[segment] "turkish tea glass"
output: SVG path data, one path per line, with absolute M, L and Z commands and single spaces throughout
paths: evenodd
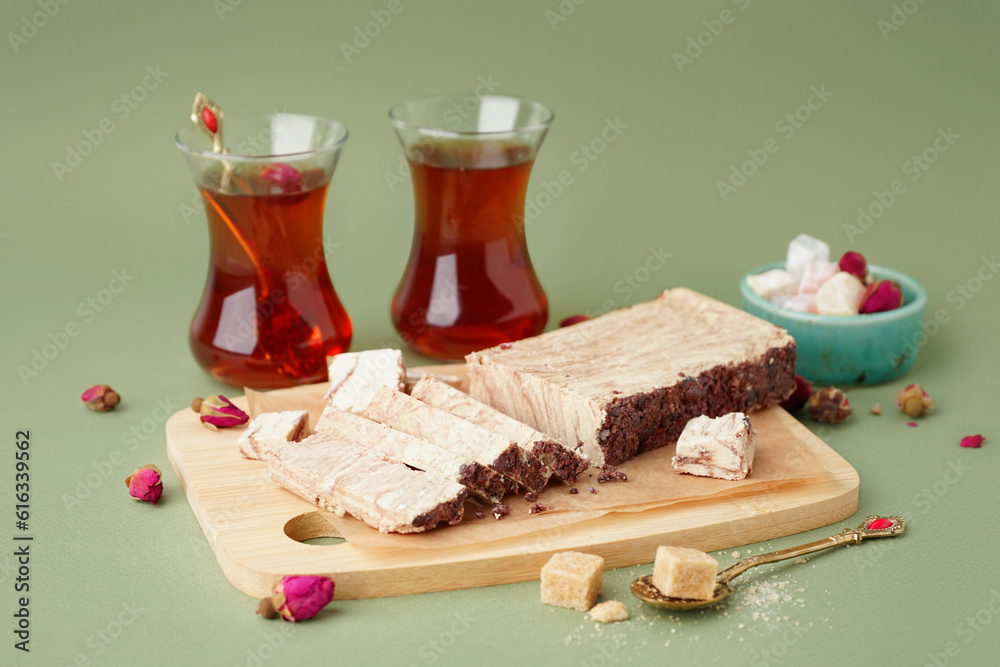
M 553 119 L 553 113 L 540 103 L 504 96 L 426 98 L 402 102 L 388 112 L 409 165 L 415 202 L 415 219 L 411 253 L 390 308 L 394 326 L 408 346 L 431 358 L 460 359 L 470 352 L 542 333 L 548 318 L 548 301 L 531 263 L 526 243 L 524 209 L 529 176 L 537 153 Z
M 197 362 L 214 377 L 227 384 L 262 389 L 285 387 L 325 380 L 327 376 L 326 356 L 348 350 L 352 334 L 352 324 L 331 283 L 323 245 L 324 209 L 328 188 L 348 133 L 342 124 L 322 118 L 281 113 L 225 117 L 225 140 L 230 152 L 212 153 L 211 143 L 194 124 L 178 132 L 175 140 L 187 161 L 204 202 L 209 234 L 209 265 L 205 289 L 189 330 L 190 345 Z

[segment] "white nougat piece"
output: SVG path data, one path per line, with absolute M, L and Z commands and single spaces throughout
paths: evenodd
M 250 422 L 239 438 L 238 445 L 240 453 L 246 458 L 256 460 L 263 460 L 270 449 L 282 446 L 290 442 L 298 440 L 304 433 L 307 427 L 308 414 L 305 410 L 297 411 L 271 412 L 261 413 Z
M 820 315 L 848 316 L 859 314 L 860 306 L 866 289 L 863 283 L 854 275 L 844 272 L 839 272 L 824 283 L 817 293 L 817 309 Z
M 345 411 L 360 414 L 368 404 L 378 389 L 385 387 L 395 390 L 403 390 L 405 383 L 406 371 L 402 353 L 394 349 L 380 349 L 351 353 L 343 353 L 330 358 L 328 368 L 330 388 L 325 397 L 328 404 Z
M 747 416 L 739 411 L 716 418 L 701 416 L 688 421 L 677 443 L 675 455 L 672 460 L 674 472 L 730 480 L 742 480 L 751 472 L 756 445 L 756 435 Z
M 788 249 L 785 269 L 794 276 L 797 282 L 801 281 L 806 265 L 811 262 L 829 262 L 830 256 L 829 246 L 825 242 L 805 234 L 800 234 L 790 243 Z
M 798 293 L 799 285 L 798 280 L 788 272 L 782 269 L 774 269 L 747 277 L 747 286 L 756 294 L 767 301 L 776 301 L 780 298 L 793 296 Z

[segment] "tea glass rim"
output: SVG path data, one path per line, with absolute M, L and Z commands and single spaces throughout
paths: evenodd
M 520 97 L 507 95 L 442 95 L 438 96 L 429 96 L 404 100 L 390 107 L 388 114 L 391 123 L 398 128 L 409 128 L 438 136 L 451 137 L 475 137 L 479 136 L 490 137 L 496 137 L 527 132 L 546 130 L 554 122 L 555 114 L 550 108 L 538 101 Z M 421 102 L 426 103 L 441 101 L 463 102 L 470 97 L 474 97 L 480 102 L 485 99 L 498 99 L 513 100 L 519 103 L 536 107 L 543 111 L 545 115 L 542 120 L 529 124 L 508 129 L 484 131 L 476 130 L 455 130 L 424 123 L 412 122 L 401 119 L 397 112 L 405 105 Z
M 211 150 L 204 150 L 190 145 L 182 139 L 182 135 L 196 130 L 199 136 L 204 136 L 196 126 L 190 124 L 178 130 L 174 136 L 175 143 L 182 152 L 209 159 L 251 163 L 261 161 L 272 161 L 276 158 L 301 158 L 319 154 L 341 147 L 348 139 L 349 131 L 343 124 L 335 120 L 319 116 L 280 112 L 268 112 L 264 113 L 227 114 L 222 117 L 226 119 L 237 119 L 241 120 L 252 119 L 294 118 L 320 121 L 336 131 L 333 141 L 316 147 L 300 151 L 266 154 L 217 153 Z

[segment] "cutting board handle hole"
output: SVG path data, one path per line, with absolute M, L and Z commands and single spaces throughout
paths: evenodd
M 290 538 L 298 542 L 318 546 L 329 546 L 344 542 L 339 533 L 331 523 L 318 510 L 298 515 L 287 521 L 284 526 L 284 533 Z

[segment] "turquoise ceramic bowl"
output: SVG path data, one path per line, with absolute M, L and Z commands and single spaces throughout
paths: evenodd
M 787 330 L 795 339 L 797 347 L 796 372 L 809 380 L 825 384 L 848 385 L 876 384 L 894 379 L 908 371 L 915 362 L 920 344 L 925 340 L 922 332 L 927 298 L 925 290 L 915 280 L 899 272 L 876 266 L 868 267 L 875 278 L 896 281 L 901 287 L 904 297 L 903 307 L 893 311 L 846 317 L 815 315 L 786 310 L 759 297 L 750 290 L 746 281 L 747 276 L 776 268 L 784 268 L 784 261 L 756 267 L 741 279 L 742 309 L 749 313 L 778 325 Z

